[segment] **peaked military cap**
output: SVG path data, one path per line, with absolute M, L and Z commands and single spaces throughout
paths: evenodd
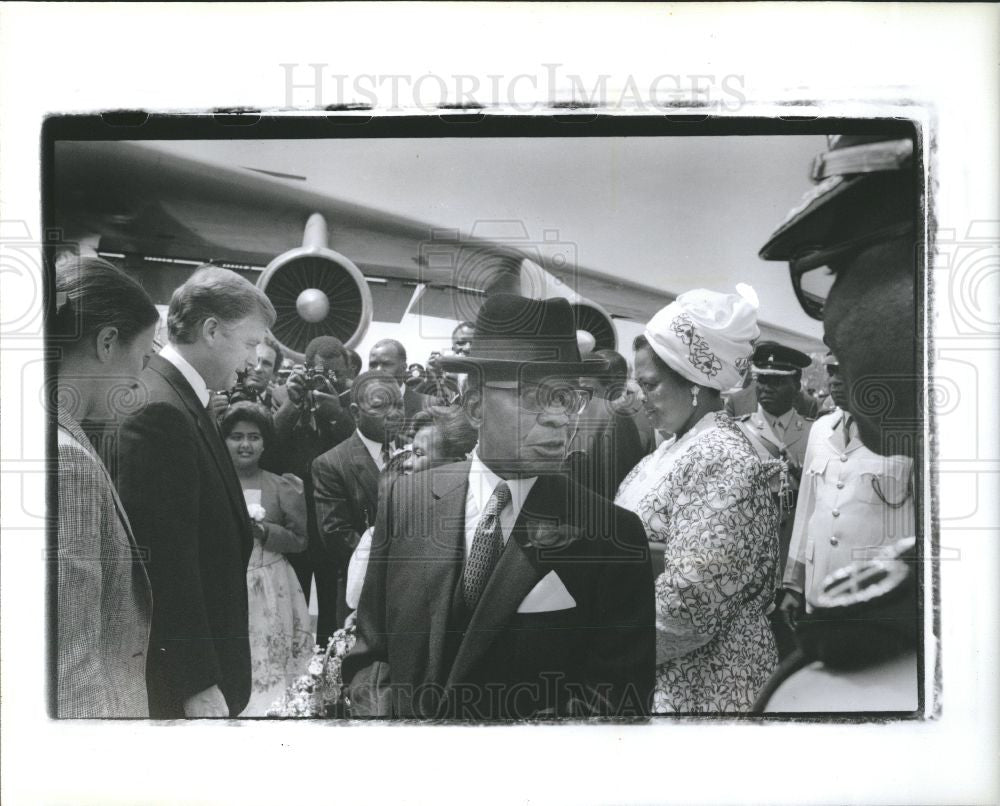
M 792 375 L 810 366 L 811 360 L 809 356 L 793 348 L 774 342 L 766 341 L 757 343 L 751 361 L 754 374 L 760 375 Z

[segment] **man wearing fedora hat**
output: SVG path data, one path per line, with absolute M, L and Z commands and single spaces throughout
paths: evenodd
M 357 644 L 342 666 L 350 715 L 484 720 L 571 716 L 643 716 L 649 713 L 654 669 L 654 599 L 651 567 L 645 532 L 637 517 L 568 480 L 562 472 L 571 423 L 589 402 L 577 378 L 607 369 L 605 360 L 581 361 L 571 307 L 562 299 L 534 301 L 505 293 L 488 297 L 480 310 L 468 354 L 441 358 L 442 369 L 469 375 L 462 402 L 480 434 L 472 459 L 399 479 L 380 503 L 369 566 L 358 611 Z

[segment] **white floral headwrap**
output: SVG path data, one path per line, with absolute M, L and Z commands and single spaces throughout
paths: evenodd
M 696 289 L 683 293 L 657 313 L 646 326 L 644 334 L 655 354 L 675 371 L 693 383 L 723 391 L 739 386 L 749 366 L 754 342 L 761 335 L 757 324 L 758 298 L 753 288 L 745 284 L 737 284 L 735 294 Z

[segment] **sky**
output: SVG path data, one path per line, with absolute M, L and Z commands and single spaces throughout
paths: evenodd
M 559 240 L 574 245 L 580 265 L 676 293 L 699 286 L 730 292 L 738 281 L 751 284 L 761 299 L 760 319 L 821 339 L 823 326 L 802 313 L 791 288 L 786 264 L 763 262 L 756 255 L 768 236 L 811 185 L 807 173 L 813 157 L 826 148 L 823 136 L 802 136 L 603 138 L 471 138 L 319 140 L 185 141 L 156 143 L 158 147 L 200 159 L 303 176 L 313 190 L 443 227 L 472 231 L 480 221 L 522 221 L 530 238 L 541 240 L 546 231 L 557 231 Z

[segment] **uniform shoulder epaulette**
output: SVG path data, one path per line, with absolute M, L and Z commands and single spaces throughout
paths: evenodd
M 750 419 L 752 415 L 752 413 L 748 413 L 735 418 L 739 422 L 744 422 Z
M 835 409 L 824 410 L 819 412 L 814 420 L 817 420 L 826 416 L 833 413 Z

